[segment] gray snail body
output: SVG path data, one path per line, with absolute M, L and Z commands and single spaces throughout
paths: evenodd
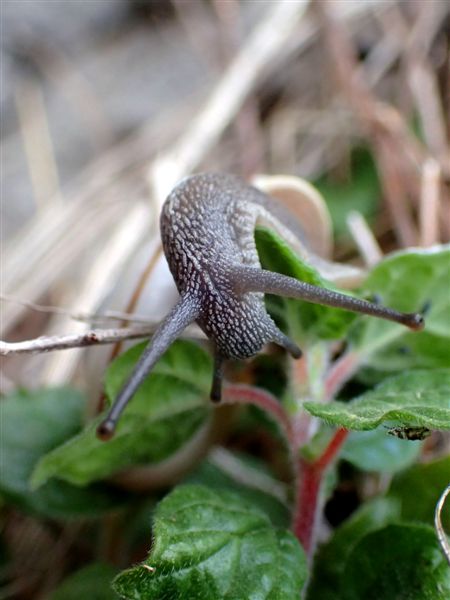
M 163 207 L 161 215 L 161 235 L 165 254 L 180 295 L 189 296 L 198 304 L 199 315 L 196 321 L 204 332 L 213 342 L 218 353 L 225 358 L 244 359 L 256 354 L 269 342 L 288 343 L 287 339 L 277 327 L 265 309 L 263 293 L 240 290 L 240 281 L 237 276 L 241 267 L 261 268 L 254 238 L 254 231 L 257 221 L 267 213 L 267 197 L 255 188 L 248 186 L 233 176 L 220 174 L 203 174 L 183 180 L 169 196 Z
M 398 322 L 416 330 L 424 328 L 422 315 L 401 313 L 380 305 L 311 285 L 286 276 L 261 269 L 254 238 L 254 227 L 259 223 L 271 226 L 298 248 L 304 249 L 305 235 L 295 218 L 272 198 L 234 176 L 216 173 L 206 173 L 188 177 L 178 184 L 165 201 L 160 220 L 162 241 L 165 254 L 180 295 L 179 301 L 160 325 L 138 362 L 133 373 L 122 389 L 107 416 L 97 430 L 99 437 L 106 440 L 113 434 L 120 415 L 142 381 L 168 347 L 188 325 L 195 321 L 213 343 L 215 362 L 211 394 L 212 401 L 219 401 L 221 396 L 223 360 L 228 359 L 243 359 L 255 355 L 270 341 L 283 346 L 295 359 L 301 356 L 301 349 L 278 328 L 266 310 L 264 302 L 264 293 L 270 293 L 346 309 Z M 317 259 L 314 255 L 310 255 L 311 262 Z

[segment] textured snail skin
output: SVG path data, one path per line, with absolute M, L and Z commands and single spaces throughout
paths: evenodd
M 234 176 L 219 174 L 206 174 L 192 177 L 184 181 L 171 193 L 163 207 L 161 217 L 161 234 L 164 251 L 181 297 L 190 297 L 198 307 L 197 322 L 208 338 L 212 340 L 218 353 L 225 358 L 243 359 L 255 355 L 267 342 L 274 341 L 284 346 L 289 342 L 277 327 L 265 309 L 263 293 L 244 292 L 239 289 L 239 270 L 243 267 L 260 268 L 254 237 L 255 222 L 266 210 L 262 204 L 268 199 L 256 189 L 245 185 Z
M 265 292 L 348 309 L 395 321 L 417 330 L 423 327 L 422 315 L 400 313 L 379 305 L 307 284 L 286 276 L 261 269 L 254 238 L 255 225 L 259 223 L 271 226 L 288 240 L 305 240 L 305 235 L 294 217 L 268 196 L 232 175 L 213 173 L 193 175 L 183 180 L 171 193 L 164 204 L 160 221 L 162 242 L 165 254 L 180 295 L 180 300 L 161 324 L 138 362 L 132 375 L 119 394 L 108 416 L 98 428 L 98 435 L 105 440 L 112 435 L 118 418 L 126 405 L 157 360 L 190 323 L 195 320 L 214 345 L 215 363 L 211 393 L 211 400 L 220 401 L 223 359 L 243 359 L 256 355 L 269 341 L 283 346 L 295 359 L 301 356 L 301 349 L 279 329 L 265 309 L 264 298 Z

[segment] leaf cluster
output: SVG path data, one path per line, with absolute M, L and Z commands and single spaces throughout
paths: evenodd
M 340 457 L 355 476 L 364 472 L 388 476 L 391 483 L 370 502 L 365 502 L 334 531 L 309 564 L 302 546 L 288 528 L 296 501 L 282 477 L 248 456 L 227 450 L 227 460 L 218 461 L 213 451 L 201 464 L 197 454 L 188 478 L 160 499 L 160 490 L 143 497 L 116 485 L 122 474 L 144 467 L 150 475 L 186 458 L 187 449 L 210 429 L 215 416 L 207 401 L 212 365 L 208 352 L 198 344 L 178 340 L 165 354 L 127 407 L 114 439 L 106 444 L 94 437 L 97 420 L 84 425 L 85 401 L 80 393 L 68 388 L 16 393 L 4 401 L 0 492 L 4 503 L 20 511 L 62 523 L 77 518 L 100 524 L 99 517 L 114 515 L 119 519 L 124 547 L 133 548 L 144 539 L 147 558 L 132 567 L 133 550 L 129 552 L 125 570 L 103 563 L 94 554 L 89 565 L 66 579 L 50 598 L 90 598 L 230 600 L 250 599 L 295 600 L 302 593 L 309 600 L 376 598 L 402 598 L 438 600 L 450 596 L 450 573 L 432 527 L 434 507 L 450 476 L 449 456 L 426 463 L 418 461 L 424 444 L 387 436 L 387 427 L 425 427 L 433 432 L 450 430 L 450 246 L 440 246 L 427 251 L 411 250 L 391 255 L 374 268 L 358 293 L 366 297 L 377 293 L 385 304 L 404 311 L 414 311 L 429 303 L 426 330 L 415 335 L 399 326 L 296 300 L 268 299 L 268 307 L 281 326 L 301 344 L 307 357 L 326 356 L 325 367 L 309 370 L 307 402 L 295 403 L 295 384 L 286 368 L 287 387 L 277 400 L 294 417 L 309 415 L 319 418 L 319 433 L 301 453 L 309 458 L 319 455 L 334 425 L 351 431 Z M 262 265 L 319 285 L 329 285 L 272 233 L 261 229 L 256 235 Z M 354 362 L 352 385 L 360 391 L 353 395 L 349 386 L 343 395 L 325 403 L 322 386 L 335 362 L 336 339 Z M 105 374 L 105 390 L 111 402 L 135 365 L 145 345 L 139 343 L 114 361 Z M 256 414 L 246 413 L 237 428 L 264 427 L 270 436 L 274 429 Z M 445 525 L 450 526 L 450 511 L 443 513 Z M 330 488 L 340 480 L 336 472 Z

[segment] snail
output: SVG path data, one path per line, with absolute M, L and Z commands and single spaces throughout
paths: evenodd
M 163 206 L 160 219 L 161 236 L 164 252 L 181 298 L 162 322 L 138 361 L 132 374 L 119 393 L 108 414 L 98 427 L 97 434 L 102 439 L 109 439 L 113 434 L 120 415 L 135 392 L 160 357 L 191 323 L 196 322 L 214 345 L 214 369 L 210 396 L 212 401 L 220 402 L 224 360 L 249 358 L 255 355 L 270 341 L 284 347 L 295 359 L 301 357 L 301 349 L 279 329 L 266 310 L 264 300 L 265 292 L 371 315 L 405 325 L 415 331 L 424 327 L 424 318 L 419 313 L 402 313 L 386 307 L 344 294 L 314 286 L 279 273 L 263 270 L 260 265 L 254 237 L 255 226 L 260 223 L 273 228 L 291 245 L 322 272 L 326 272 L 329 263 L 312 253 L 307 254 L 305 233 L 290 212 L 268 195 L 232 175 L 215 173 L 204 173 L 185 178 L 170 193 Z

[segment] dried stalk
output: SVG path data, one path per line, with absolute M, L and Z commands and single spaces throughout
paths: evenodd
M 280 51 L 295 31 L 299 20 L 307 8 L 308 0 L 299 0 L 295 2 L 284 0 L 274 4 L 257 26 L 226 71 L 199 114 L 175 146 L 151 166 L 149 173 L 151 185 L 160 204 L 178 181 L 195 169 L 218 140 L 222 132 L 235 116 L 250 92 L 255 86 L 264 71 L 278 58 Z
M 423 168 L 419 215 L 420 233 L 420 245 L 425 247 L 433 245 L 439 241 L 439 217 L 441 174 L 439 164 L 433 159 L 428 159 L 425 163 Z
M 98 345 L 111 344 L 116 342 L 150 337 L 158 327 L 159 323 L 153 323 L 141 327 L 110 329 L 95 329 L 73 334 L 49 336 L 42 336 L 31 340 L 27 340 L 19 342 L 10 342 L 0 341 L 0 356 L 5 356 L 21 354 L 36 354 L 68 349 L 83 348 L 87 346 Z M 201 339 L 204 337 L 198 328 L 190 326 L 186 329 L 183 336 L 190 338 L 197 338 Z
M 383 253 L 374 235 L 362 214 L 356 211 L 351 211 L 347 218 L 347 223 L 349 230 L 364 261 L 365 265 L 369 268 L 373 267 L 376 264 L 382 259 Z
M 15 99 L 22 137 L 36 205 L 40 209 L 50 201 L 61 202 L 59 179 L 58 172 L 42 89 L 38 84 L 33 82 L 20 85 L 15 94 Z
M 438 31 L 450 10 L 450 5 L 445 2 L 426 2 L 418 6 L 418 15 L 411 31 L 398 6 L 393 7 L 388 19 L 384 20 L 383 25 L 384 29 L 399 40 L 403 40 L 404 62 L 406 69 L 407 81 L 420 118 L 423 131 L 427 146 L 432 154 L 439 162 L 441 169 L 445 175 L 450 175 L 450 148 L 447 140 L 446 121 L 435 74 L 427 56 Z
M 51 200 L 52 207 L 42 209 L 39 214 L 28 222 L 15 237 L 7 242 L 2 249 L 2 289 L 9 294 L 34 302 L 65 274 L 70 266 L 84 253 L 87 246 L 92 248 L 92 238 L 101 245 L 103 239 L 107 239 L 109 230 L 113 223 L 120 222 L 130 208 L 130 201 L 142 196 L 145 185 L 142 177 L 145 161 L 155 153 L 157 143 L 159 149 L 179 131 L 180 125 L 192 117 L 195 99 L 183 99 L 183 107 L 177 111 L 175 119 L 173 109 L 162 113 L 160 119 L 145 123 L 135 135 L 104 153 L 78 176 L 65 191 L 66 202 L 60 203 L 57 198 Z M 26 308 L 17 305 L 4 307 L 0 326 L 2 334 L 11 329 L 24 314 Z
M 6 356 L 13 354 L 34 354 L 76 348 L 81 348 L 92 345 L 116 343 L 119 340 L 125 340 L 148 337 L 153 334 L 158 324 L 154 324 L 136 328 L 106 329 L 96 329 L 77 334 L 73 334 L 52 336 L 42 336 L 36 339 L 17 342 L 8 342 L 0 341 L 0 356 Z
M 116 226 L 107 243 L 93 261 L 82 285 L 77 288 L 76 298 L 72 301 L 74 309 L 79 307 L 83 311 L 89 312 L 96 311 L 106 295 L 114 286 L 129 257 L 151 229 L 151 214 L 146 204 L 138 204 L 131 208 L 126 217 Z M 81 353 L 74 352 L 69 355 L 58 355 L 50 360 L 41 370 L 42 381 L 47 385 L 58 385 L 69 379 L 75 371 Z M 52 325 L 52 331 L 57 332 L 62 331 L 69 325 L 69 319 L 61 315 Z M 80 322 L 76 328 L 81 332 L 86 329 L 86 325 Z
M 366 129 L 369 141 L 372 145 L 382 177 L 382 182 L 385 194 L 399 240 L 404 247 L 417 243 L 418 235 L 412 217 L 412 213 L 409 197 L 410 192 L 416 193 L 417 169 L 423 159 L 423 150 L 413 138 L 399 113 L 392 107 L 379 102 L 371 93 L 368 86 L 362 79 L 351 43 L 340 21 L 336 19 L 329 8 L 329 4 L 323 0 L 317 0 L 315 4 L 319 15 L 328 49 L 330 58 L 334 66 L 340 87 Z
M 254 93 L 249 93 L 237 114 L 233 124 L 235 143 L 239 157 L 238 161 L 240 173 L 244 178 L 248 179 L 257 172 L 264 172 L 263 162 L 264 142 L 259 116 L 258 104 Z M 213 0 L 212 4 L 218 19 L 224 65 L 228 65 L 242 44 L 243 34 L 241 7 L 237 0 L 229 0 L 225 3 L 220 0 Z

